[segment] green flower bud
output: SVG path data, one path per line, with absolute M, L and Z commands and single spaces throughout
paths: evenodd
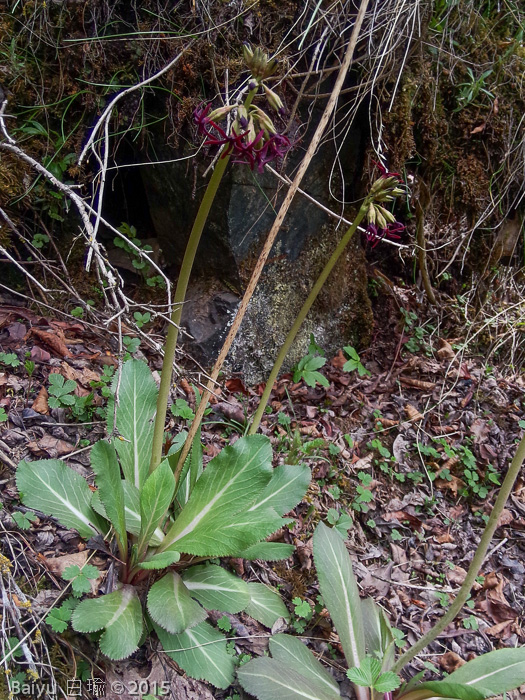
M 276 112 L 281 113 L 284 111 L 284 106 L 282 101 L 278 95 L 272 90 L 265 85 L 263 85 L 267 100 L 270 105 Z
M 245 62 L 248 68 L 250 67 L 250 63 L 253 58 L 253 52 L 249 44 L 245 43 L 243 47 L 243 54 Z
M 370 224 L 375 224 L 376 222 L 376 212 L 375 208 L 373 204 L 370 204 L 367 214 L 367 219 Z
M 386 209 L 381 206 L 377 205 L 377 209 L 387 222 L 391 223 L 395 223 L 396 220 L 392 213 Z
M 376 225 L 381 229 L 386 229 L 387 227 L 387 223 L 384 217 L 380 211 L 376 208 Z
M 208 120 L 216 122 L 224 119 L 227 114 L 234 108 L 234 104 L 229 106 L 225 106 L 216 109 L 211 112 L 207 115 Z
M 264 131 L 271 135 L 278 133 L 272 121 L 266 113 L 254 104 L 251 108 L 251 111 L 253 115 L 257 120 Z

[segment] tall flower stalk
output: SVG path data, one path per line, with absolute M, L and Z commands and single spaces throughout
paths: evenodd
M 373 183 L 369 194 L 364 200 L 352 225 L 348 228 L 314 285 L 291 327 L 275 361 L 267 382 L 258 407 L 249 430 L 249 434 L 255 434 L 259 427 L 265 409 L 269 401 L 272 389 L 284 361 L 306 317 L 328 277 L 343 253 L 361 222 L 366 217 L 368 221 L 367 233 L 377 221 L 384 231 L 390 226 L 396 226 L 396 233 L 390 233 L 390 237 L 403 230 L 404 226 L 396 221 L 393 215 L 380 204 L 392 201 L 404 191 L 399 186 L 397 173 L 391 174 L 385 171 L 387 177 L 382 176 Z M 376 228 L 375 241 L 384 238 L 387 234 L 379 235 Z
M 188 284 L 200 239 L 221 181 L 230 159 L 234 162 L 248 163 L 253 168 L 263 169 L 266 163 L 284 155 L 291 145 L 288 138 L 278 133 L 269 116 L 261 109 L 252 103 L 264 79 L 275 71 L 276 62 L 259 49 L 252 50 L 245 46 L 245 58 L 252 75 L 248 93 L 243 105 L 222 107 L 211 112 L 209 106 L 199 108 L 193 113 L 199 132 L 206 136 L 205 145 L 221 147 L 220 155 L 205 192 L 195 219 L 186 248 L 175 290 L 172 312 L 164 349 L 163 367 L 157 403 L 150 466 L 150 473 L 161 463 L 162 456 L 165 424 L 175 356 L 182 313 L 182 306 L 186 296 Z M 229 133 L 218 124 L 234 109 L 238 111 Z M 265 89 L 267 100 L 274 109 L 280 109 L 282 104 L 273 90 L 271 101 Z

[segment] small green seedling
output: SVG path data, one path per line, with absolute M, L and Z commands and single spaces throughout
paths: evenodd
M 365 368 L 361 362 L 360 357 L 356 351 L 352 346 L 345 346 L 344 350 L 350 359 L 345 363 L 343 367 L 343 371 L 347 372 L 351 372 L 357 370 L 359 377 L 370 375 L 370 372 Z
M 61 374 L 53 373 L 48 376 L 49 384 L 48 392 L 49 394 L 48 403 L 51 408 L 72 407 L 75 403 L 75 397 L 73 393 L 77 387 L 76 381 L 70 380 L 65 380 Z
M 84 593 L 89 593 L 91 590 L 91 585 L 90 580 L 95 580 L 99 575 L 99 570 L 95 567 L 86 563 L 82 568 L 76 565 L 69 566 L 63 572 L 62 577 L 66 580 L 71 581 L 71 584 L 73 595 L 80 598 Z
M 179 417 L 185 420 L 192 420 L 196 416 L 186 400 L 179 398 L 177 398 L 170 408 L 171 412 L 175 417 Z
M 151 314 L 148 312 L 144 313 L 138 312 L 134 312 L 134 314 L 133 315 L 138 327 L 141 328 L 145 325 L 150 322 L 151 318 Z
M 9 367 L 15 368 L 20 365 L 20 361 L 15 353 L 10 353 L 0 352 L 0 363 L 1 363 Z
M 320 372 L 316 371 L 326 364 L 326 358 L 309 354 L 301 359 L 294 370 L 293 379 L 294 382 L 299 382 L 302 378 L 308 386 L 313 387 L 318 383 L 326 387 L 330 386 L 328 381 Z
M 17 525 L 21 530 L 26 530 L 30 529 L 32 522 L 36 519 L 36 515 L 30 512 L 23 513 L 18 511 L 14 511 L 12 515 L 13 519 Z

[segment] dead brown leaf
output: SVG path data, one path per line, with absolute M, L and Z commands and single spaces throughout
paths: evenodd
M 440 346 L 437 352 L 438 357 L 443 360 L 444 359 L 452 359 L 455 357 L 455 353 L 452 347 L 449 342 L 443 339 L 439 339 Z
M 331 360 L 331 364 L 334 368 L 341 369 L 347 361 L 347 359 L 344 355 L 342 351 L 343 350 L 339 350 L 336 356 Z
M 420 389 L 426 391 L 432 391 L 436 386 L 436 382 L 430 382 L 410 377 L 405 376 L 401 376 L 400 379 L 401 384 Z
M 194 392 L 195 393 L 193 389 L 189 383 L 184 377 L 180 381 L 180 386 L 181 388 L 187 396 L 194 396 Z
M 65 344 L 64 340 L 60 338 L 58 332 L 53 332 L 43 331 L 32 327 L 31 333 L 42 342 L 46 345 L 56 354 L 61 357 L 65 357 L 68 358 L 73 356 Z
M 34 454 L 38 456 L 45 454 L 52 458 L 62 456 L 71 452 L 75 449 L 75 446 L 67 441 L 56 438 L 46 433 L 43 437 L 36 441 L 32 441 L 27 444 L 28 449 Z
M 456 653 L 452 651 L 449 651 L 439 657 L 439 663 L 442 668 L 449 674 L 456 670 L 467 662 L 463 659 Z
M 31 407 L 35 411 L 42 414 L 46 415 L 49 413 L 48 398 L 48 393 L 46 387 L 42 386 Z
M 31 359 L 35 362 L 47 363 L 51 359 L 51 355 L 47 351 L 36 345 L 31 349 Z
M 405 410 L 408 416 L 409 420 L 413 422 L 418 421 L 424 420 L 424 416 L 420 413 L 418 409 L 413 406 L 409 404 L 405 405 Z
M 249 392 L 240 378 L 235 377 L 227 380 L 225 384 L 226 387 L 230 393 L 241 393 L 249 397 Z

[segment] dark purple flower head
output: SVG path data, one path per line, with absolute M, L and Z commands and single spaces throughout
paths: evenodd
M 379 242 L 379 241 L 384 239 L 397 240 L 401 239 L 400 233 L 405 230 L 405 226 L 399 222 L 396 222 L 388 224 L 386 228 L 378 228 L 374 223 L 369 223 L 365 231 L 364 235 L 367 241 L 370 243 L 373 249 Z
M 193 111 L 194 120 L 198 127 L 199 134 L 207 133 L 206 128 L 210 121 L 207 116 L 211 109 L 211 103 L 204 105 L 204 103 L 197 108 Z
M 394 177 L 398 179 L 399 180 L 401 179 L 401 175 L 399 173 L 395 172 L 391 172 L 387 170 L 385 166 L 383 166 L 380 162 L 372 161 L 373 164 L 378 168 L 380 172 L 381 178 L 387 178 Z
M 263 172 L 266 163 L 283 157 L 291 147 L 291 142 L 286 136 L 276 133 L 269 133 L 269 125 L 274 129 L 269 118 L 263 119 L 266 115 L 259 109 L 249 113 L 248 120 L 240 109 L 229 135 L 209 115 L 211 105 L 201 106 L 194 111 L 194 117 L 199 133 L 206 135 L 205 146 L 226 146 L 223 153 L 223 157 L 232 155 L 235 163 L 248 163 L 253 170 L 256 166 L 259 172 Z M 255 121 L 259 126 L 259 130 L 256 134 L 254 126 Z

